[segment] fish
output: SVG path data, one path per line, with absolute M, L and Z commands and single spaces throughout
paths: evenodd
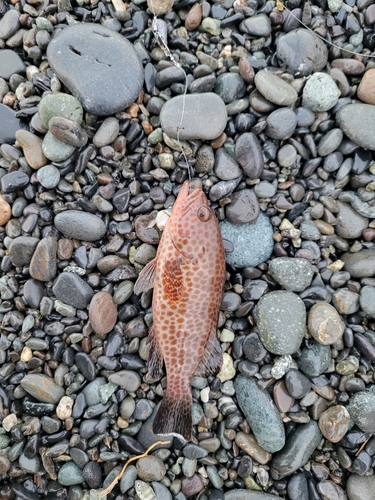
M 151 486 L 147 483 L 145 482 L 140 480 L 136 480 L 134 485 L 135 487 L 136 493 L 139 499 L 140 500 L 157 500 L 154 491 Z
M 199 184 L 196 188 L 195 182 L 185 181 L 181 188 L 163 232 L 155 258 L 142 269 L 135 284 L 134 293 L 139 294 L 153 288 L 152 310 L 153 324 L 149 331 L 148 340 L 150 347 L 148 362 L 148 371 L 152 379 L 158 380 L 162 377 L 164 361 L 167 377 L 167 385 L 165 393 L 153 421 L 153 433 L 161 435 L 179 435 L 189 442 L 192 438 L 192 403 L 191 380 L 193 376 L 216 375 L 221 369 L 223 357 L 217 334 L 217 324 L 226 275 L 224 247 L 217 218 Z

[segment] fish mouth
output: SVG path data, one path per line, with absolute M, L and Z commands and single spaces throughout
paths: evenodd
M 187 213 L 190 208 L 192 204 L 194 204 L 203 193 L 201 189 L 199 188 L 195 188 L 193 192 L 189 194 L 187 198 L 182 207 L 181 213 L 183 214 L 183 215 Z M 204 201 L 203 196 L 202 198 L 202 204 Z

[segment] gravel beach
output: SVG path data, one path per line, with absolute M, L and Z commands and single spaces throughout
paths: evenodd
M 287 0 L 284 5 L 273 0 L 134 0 L 0 0 L 0 500 L 100 500 L 127 460 L 164 438 L 152 433 L 152 421 L 166 388 L 165 371 L 160 381 L 149 378 L 147 333 L 152 323 L 152 290 L 136 296 L 133 287 L 141 269 L 154 258 L 164 227 L 189 167 L 193 178 L 199 180 L 219 220 L 226 253 L 227 275 L 219 318 L 218 336 L 223 354 L 223 367 L 216 377 L 193 377 L 193 441 L 175 437 L 128 466 L 120 481 L 104 499 L 121 500 L 375 500 L 375 5 L 373 0 Z

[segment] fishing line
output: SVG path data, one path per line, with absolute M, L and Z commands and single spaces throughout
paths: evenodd
M 309 27 L 301 20 L 289 10 L 281 0 L 276 0 L 276 4 L 278 9 L 280 12 L 285 9 L 291 16 L 295 19 L 306 29 L 319 38 L 324 42 L 347 53 L 354 55 L 361 55 L 364 57 L 375 58 L 375 54 L 362 54 L 358 52 L 352 51 L 343 47 L 341 47 L 326 39 L 322 36 L 315 32 Z
M 180 64 L 175 58 L 169 49 L 167 39 L 163 35 L 160 30 L 158 24 L 159 19 L 155 13 L 154 7 L 153 0 L 151 0 L 151 11 L 153 15 L 152 26 L 152 30 L 156 41 L 159 46 L 170 60 L 174 66 L 178 68 L 183 72 L 185 81 L 184 86 L 184 90 L 182 102 L 181 118 L 177 130 L 177 142 L 185 161 L 188 173 L 189 180 L 190 184 L 192 180 L 190 168 L 191 168 L 189 163 L 185 152 L 180 141 L 180 133 L 183 127 L 182 126 L 185 113 L 185 104 L 187 92 L 187 86 L 188 84 L 187 75 L 185 71 Z

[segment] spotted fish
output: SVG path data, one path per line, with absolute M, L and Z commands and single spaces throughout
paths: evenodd
M 192 428 L 192 405 L 191 380 L 194 375 L 201 376 L 216 375 L 222 366 L 222 353 L 217 335 L 217 322 L 225 278 L 225 256 L 218 221 L 202 189 L 186 181 L 181 189 L 163 233 L 156 256 L 141 272 L 134 288 L 136 295 L 154 287 L 152 307 L 153 317 L 153 325 L 150 330 L 148 340 L 150 347 L 148 366 L 150 376 L 154 379 L 161 378 L 164 359 L 167 375 L 167 388 L 163 399 L 154 419 L 153 430 L 156 434 L 180 434 L 187 440 L 191 440 Z

